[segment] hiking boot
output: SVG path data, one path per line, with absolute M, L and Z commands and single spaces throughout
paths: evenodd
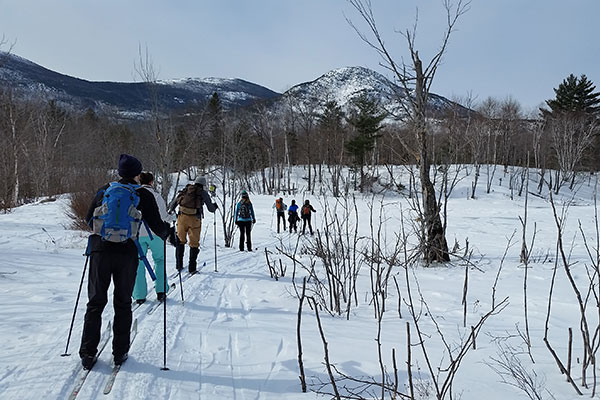
M 199 248 L 192 248 L 194 247 L 190 248 L 190 255 L 188 269 L 191 275 L 197 272 L 197 257 L 199 253 Z
M 121 365 L 126 361 L 128 357 L 128 353 L 124 353 L 124 354 L 117 356 L 116 354 L 114 357 L 114 364 L 117 365 Z
M 183 260 L 185 249 L 185 244 L 183 243 L 178 243 L 176 247 L 176 269 L 180 272 L 183 268 Z
M 141 304 L 145 303 L 146 299 L 144 298 L 142 299 L 136 299 L 136 303 L 141 305 Z
M 84 370 L 91 370 L 95 363 L 95 357 L 91 356 L 85 356 L 81 357 L 81 363 Z
M 163 302 L 166 298 L 166 294 L 163 292 L 158 292 L 157 295 L 157 299 L 159 302 Z

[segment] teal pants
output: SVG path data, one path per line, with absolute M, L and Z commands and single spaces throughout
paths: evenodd
M 139 238 L 139 242 L 144 253 L 147 254 L 149 248 L 151 252 L 154 263 L 154 270 L 157 278 L 155 282 L 155 288 L 157 293 L 165 292 L 166 287 L 168 292 L 168 284 L 165 280 L 164 261 L 164 241 L 159 237 L 153 234 L 153 240 L 146 236 Z M 139 260 L 135 284 L 132 297 L 136 300 L 141 299 L 145 299 L 147 294 L 147 287 L 146 268 L 142 260 Z

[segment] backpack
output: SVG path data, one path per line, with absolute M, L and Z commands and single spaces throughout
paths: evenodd
M 100 206 L 96 207 L 93 214 L 93 233 L 100 235 L 103 240 L 118 243 L 122 243 L 131 238 L 136 240 L 142 217 L 142 213 L 136 208 L 139 203 L 140 199 L 136 190 L 140 186 L 133 184 L 124 184 L 117 182 L 112 182 L 104 192 L 102 198 L 102 202 Z
M 181 195 L 178 199 L 179 211 L 184 214 L 191 215 L 196 215 L 198 209 L 202 209 L 203 205 L 202 198 L 197 191 L 196 185 L 188 185 L 181 191 Z
M 310 214 L 310 206 L 304 205 L 302 207 L 301 214 L 305 216 L 311 215 Z
M 280 199 L 276 199 L 276 210 L 279 211 L 283 211 L 282 208 L 282 201 Z
M 245 202 L 241 202 L 240 205 L 238 215 L 240 219 L 244 219 L 246 220 L 251 218 L 250 209 L 250 208 L 249 204 L 244 201 Z

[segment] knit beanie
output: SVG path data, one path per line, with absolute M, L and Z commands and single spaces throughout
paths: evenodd
M 142 164 L 138 159 L 133 156 L 126 154 L 121 154 L 119 159 L 118 168 L 118 173 L 121 177 L 126 178 L 134 178 L 142 172 Z

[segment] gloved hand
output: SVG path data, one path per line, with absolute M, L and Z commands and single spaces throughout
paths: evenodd
M 168 239 L 170 245 L 175 246 L 177 245 L 177 239 L 174 227 L 170 227 L 170 228 Z
M 252 222 L 254 225 L 256 223 L 256 219 L 253 219 Z
M 219 208 L 219 207 L 217 203 L 214 203 L 215 210 Z

